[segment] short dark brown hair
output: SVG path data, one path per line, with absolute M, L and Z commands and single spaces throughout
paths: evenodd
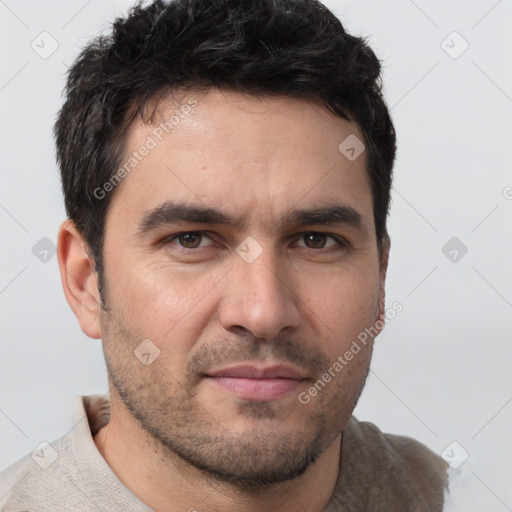
M 112 179 L 122 162 L 126 129 L 138 114 L 144 119 L 144 110 L 150 100 L 182 88 L 197 88 L 206 90 L 211 87 L 263 96 L 285 96 L 317 100 L 336 115 L 358 124 L 364 135 L 374 206 L 374 219 L 379 248 L 388 239 L 386 227 L 396 147 L 395 131 L 382 94 L 380 61 L 364 39 L 347 34 L 338 18 L 317 0 L 172 0 L 167 2 L 156 0 L 145 7 L 141 1 L 131 9 L 126 17 L 116 19 L 110 34 L 97 37 L 87 44 L 70 69 L 65 90 L 65 100 L 54 127 L 55 138 L 67 213 L 90 247 L 101 283 L 102 253 L 107 209 L 113 192 L 99 198 L 96 190 Z

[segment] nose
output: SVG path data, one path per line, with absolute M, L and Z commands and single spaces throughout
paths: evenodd
M 245 335 L 249 333 L 258 338 L 271 339 L 277 336 L 283 331 L 289 333 L 300 326 L 302 318 L 298 307 L 299 298 L 293 291 L 294 286 L 288 273 L 284 272 L 283 265 L 278 262 L 276 257 L 271 250 L 264 250 L 262 254 L 254 261 L 250 263 L 236 255 L 234 266 L 227 276 L 226 294 L 220 305 L 220 322 L 226 330 L 233 333 Z

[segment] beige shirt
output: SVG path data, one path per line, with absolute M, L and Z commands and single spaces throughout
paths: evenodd
M 108 395 L 79 396 L 75 399 L 72 429 L 65 435 L 52 443 L 43 443 L 30 454 L 0 473 L 0 512 L 98 512 L 103 511 L 148 512 L 152 510 L 131 493 L 116 476 L 95 445 L 93 437 L 110 419 Z M 324 512 L 443 512 L 444 491 L 447 487 L 447 463 L 425 446 L 411 438 L 382 433 L 375 425 L 352 417 L 343 433 L 340 473 L 334 494 Z

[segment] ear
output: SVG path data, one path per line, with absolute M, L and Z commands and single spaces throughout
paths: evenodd
M 379 289 L 379 300 L 376 321 L 375 320 L 376 326 L 382 326 L 378 329 L 379 333 L 383 329 L 385 320 L 385 285 L 389 258 L 390 244 L 390 240 L 388 236 L 386 236 L 382 243 L 382 247 L 380 252 L 379 273 L 380 288 Z
M 57 254 L 62 284 L 67 301 L 77 318 L 84 333 L 88 336 L 95 339 L 101 338 L 101 331 L 99 317 L 101 306 L 97 275 L 94 269 L 94 261 L 87 251 L 88 247 L 84 239 L 72 221 L 68 219 L 61 225 L 59 230 Z

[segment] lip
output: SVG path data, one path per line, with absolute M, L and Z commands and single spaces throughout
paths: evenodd
M 259 366 L 251 364 L 243 364 L 218 369 L 211 371 L 204 378 L 217 387 L 241 399 L 255 401 L 268 401 L 277 400 L 285 397 L 297 389 L 306 377 L 305 373 L 298 368 L 288 365 Z
M 291 365 L 284 365 L 284 364 L 268 366 L 259 366 L 252 364 L 239 364 L 236 365 L 225 367 L 208 372 L 207 376 L 212 377 L 220 377 L 256 379 L 278 379 L 276 378 L 301 380 L 306 378 L 305 372 L 298 368 Z

